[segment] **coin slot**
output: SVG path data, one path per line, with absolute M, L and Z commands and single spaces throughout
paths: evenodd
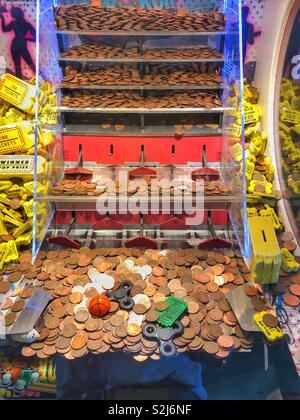
M 110 144 L 110 155 L 111 157 L 114 153 L 114 145 L 112 144 Z
M 176 147 L 173 143 L 172 148 L 172 155 L 174 158 L 176 151 Z
M 264 230 L 262 230 L 262 234 L 264 242 L 267 243 L 266 235 Z

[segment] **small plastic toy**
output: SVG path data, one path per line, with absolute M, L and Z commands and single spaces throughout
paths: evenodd
M 89 305 L 89 311 L 92 316 L 98 317 L 102 317 L 106 315 L 110 310 L 111 306 L 111 303 L 108 297 L 104 295 L 100 294 L 92 298 L 92 299 Z
M 163 311 L 159 311 L 160 313 L 160 317 L 158 321 L 158 323 L 164 327 L 172 327 L 185 311 L 187 310 L 188 304 L 182 300 L 178 298 L 174 297 L 168 297 L 167 300 L 168 306 L 169 306 L 167 310 Z
M 144 337 L 150 340 L 155 340 L 159 343 L 160 347 L 160 354 L 165 357 L 171 357 L 177 354 L 176 346 L 174 344 L 172 340 L 183 333 L 184 329 L 183 325 L 179 322 L 175 322 L 174 326 L 167 328 L 161 328 L 154 324 L 147 324 L 143 329 L 143 333 Z
M 252 317 L 254 321 L 261 330 L 267 339 L 269 341 L 273 343 L 284 338 L 284 334 L 280 327 L 278 326 L 274 327 L 270 327 L 265 324 L 264 319 L 263 321 L 264 316 L 268 314 L 268 312 L 264 311 L 263 312 L 257 313 Z
M 115 301 L 119 303 L 121 309 L 126 310 L 131 310 L 135 304 L 134 300 L 129 296 L 129 294 L 133 286 L 132 282 L 128 281 L 123 281 L 118 289 L 114 291 L 109 291 L 104 293 L 111 301 Z

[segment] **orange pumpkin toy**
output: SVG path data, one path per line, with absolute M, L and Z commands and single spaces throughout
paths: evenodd
M 111 307 L 111 303 L 108 297 L 104 295 L 100 294 L 92 298 L 89 304 L 89 311 L 92 316 L 98 317 L 102 317 L 104 316 L 110 311 Z

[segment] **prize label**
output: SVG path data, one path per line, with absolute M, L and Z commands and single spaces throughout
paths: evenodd
M 21 174 L 32 173 L 34 168 L 34 157 L 32 156 L 25 157 L 17 156 L 3 156 L 1 157 L 0 158 L 0 174 L 5 174 L 9 175 L 14 174 Z
M 23 136 L 22 131 L 20 128 L 16 127 L 12 128 L 8 128 L 2 129 L 0 131 L 0 154 L 12 153 L 16 152 L 21 151 L 26 147 L 26 142 Z
M 256 112 L 257 111 L 252 110 L 250 111 L 246 111 L 245 114 L 245 124 L 249 124 L 253 123 L 258 122 L 258 116 Z
M 3 83 L 0 89 L 0 96 L 1 96 L 6 100 L 16 105 L 21 105 L 24 100 L 28 91 L 26 84 L 19 82 L 16 80 L 14 80 L 6 78 Z

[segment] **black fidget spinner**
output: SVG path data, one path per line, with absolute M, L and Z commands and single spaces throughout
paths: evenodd
M 150 340 L 155 340 L 159 343 L 161 355 L 165 357 L 171 357 L 177 355 L 177 350 L 172 340 L 182 334 L 184 330 L 184 328 L 181 322 L 177 321 L 172 327 L 164 328 L 154 324 L 147 324 L 143 329 L 143 336 Z
M 121 282 L 121 283 L 118 289 L 114 291 L 108 291 L 104 293 L 111 301 L 115 301 L 119 303 L 121 309 L 130 311 L 134 306 L 135 304 L 134 300 L 129 296 L 131 290 L 133 286 L 133 283 L 125 280 L 125 281 Z

